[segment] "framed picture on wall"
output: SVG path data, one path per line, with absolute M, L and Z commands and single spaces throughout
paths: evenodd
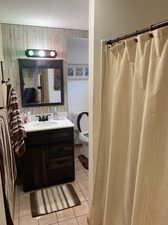
M 68 75 L 69 77 L 73 77 L 74 75 L 74 70 L 73 66 L 69 65 L 68 66 Z
M 88 64 L 68 64 L 68 78 L 71 79 L 88 79 L 89 73 L 88 68 Z
M 78 77 L 82 77 L 83 75 L 83 71 L 84 73 L 83 68 L 83 66 L 76 66 L 75 71 L 75 75 Z
M 84 72 L 85 74 L 83 75 L 88 76 L 89 73 L 88 66 L 85 66 L 84 70 L 85 68 Z

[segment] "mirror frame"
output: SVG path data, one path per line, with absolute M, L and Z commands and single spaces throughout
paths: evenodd
M 63 105 L 64 105 L 64 82 L 63 65 L 63 60 L 58 59 L 52 60 L 54 59 L 18 59 L 19 63 L 19 69 L 20 83 L 21 97 L 21 101 L 22 107 L 33 107 L 46 106 Z M 41 69 L 45 68 L 59 68 L 61 71 L 61 102 L 59 103 L 46 103 L 36 104 L 38 103 L 32 104 L 24 104 L 23 97 L 24 87 L 23 83 L 24 85 L 23 69 L 26 68 L 37 68 L 37 67 Z

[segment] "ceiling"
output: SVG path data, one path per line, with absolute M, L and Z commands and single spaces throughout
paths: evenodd
M 0 0 L 0 22 L 3 23 L 19 24 L 28 25 L 42 26 L 62 28 L 79 29 L 88 30 L 89 4 L 89 0 L 11 0 Z

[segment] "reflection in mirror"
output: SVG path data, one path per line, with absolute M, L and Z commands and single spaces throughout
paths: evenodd
M 62 80 L 63 82 L 62 76 L 62 72 L 61 68 L 46 68 L 37 66 L 27 67 L 22 66 L 21 80 L 22 86 L 21 91 L 22 89 L 22 102 L 23 106 L 27 106 L 32 105 L 30 106 L 56 104 L 61 104 L 62 102 Z
M 59 69 L 34 69 L 25 68 L 23 71 L 24 85 L 24 89 L 23 96 L 24 104 L 34 103 L 38 104 L 47 103 L 61 103 L 61 74 Z

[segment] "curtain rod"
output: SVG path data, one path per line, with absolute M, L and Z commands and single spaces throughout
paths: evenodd
M 168 26 L 168 21 L 164 21 L 158 24 L 155 24 L 140 30 L 138 30 L 132 33 L 129 33 L 125 35 L 119 37 L 112 40 L 107 41 L 106 43 L 107 45 L 111 45 L 117 42 L 133 37 L 137 36 L 137 35 L 145 33 L 151 31 L 155 30 L 162 27 Z

